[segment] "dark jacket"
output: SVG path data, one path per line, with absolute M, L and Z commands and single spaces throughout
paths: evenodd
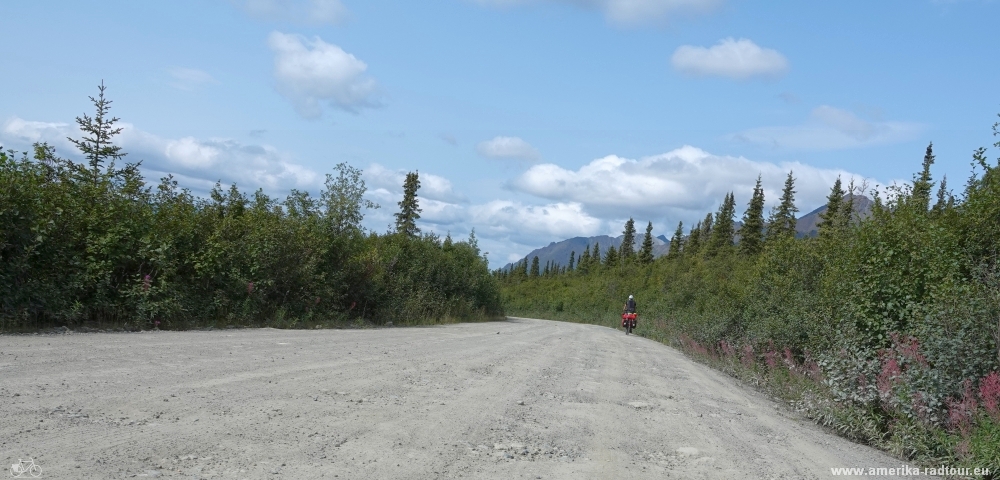
M 625 308 L 626 313 L 635 313 L 636 311 L 636 304 L 635 300 L 630 298 L 631 299 L 628 299 L 626 303 Z

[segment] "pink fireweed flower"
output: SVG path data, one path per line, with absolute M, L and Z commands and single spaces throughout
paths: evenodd
M 984 377 L 980 382 L 979 395 L 984 407 L 989 415 L 996 421 L 1000 422 L 1000 374 L 995 371 Z
M 248 294 L 252 294 L 254 290 L 254 284 L 251 280 L 251 282 L 248 282 L 247 288 L 247 292 Z
M 151 276 L 148 274 L 144 276 L 143 283 L 143 290 L 147 292 L 150 288 L 151 284 Z
M 778 361 L 777 362 L 778 353 L 772 349 L 764 354 L 766 363 L 769 369 L 773 369 L 777 367 Z
M 876 381 L 879 393 L 884 401 L 888 400 L 891 396 L 893 388 L 897 381 L 901 377 L 902 372 L 900 367 L 894 356 L 887 356 L 888 358 L 883 361 L 883 365 L 881 373 L 877 377 Z
M 964 390 L 962 400 L 952 399 L 948 399 L 948 423 L 949 427 L 960 432 L 963 437 L 967 437 L 971 429 L 971 420 L 976 411 L 977 404 L 971 380 L 967 379 L 964 383 Z
M 752 367 L 755 361 L 754 356 L 754 352 L 753 347 L 749 344 L 745 344 L 742 349 L 741 361 L 745 367 L 749 368 Z

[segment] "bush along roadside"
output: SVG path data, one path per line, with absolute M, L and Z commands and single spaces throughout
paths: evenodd
M 432 323 L 503 318 L 498 280 L 491 276 L 474 234 L 462 242 L 419 232 L 418 174 L 408 174 L 395 231 L 382 234 L 365 231 L 361 225 L 365 210 L 379 207 L 364 198 L 366 188 L 360 170 L 346 164 L 337 164 L 318 197 L 294 189 L 283 201 L 258 190 L 250 195 L 235 186 L 216 185 L 205 199 L 195 196 L 169 176 L 153 187 L 146 184 L 137 163 L 126 163 L 126 153 L 112 142 L 119 129 L 102 85 L 93 101 L 96 113 L 78 118 L 82 137 L 73 141 L 84 159 L 83 163 L 59 157 L 53 146 L 35 143 L 33 152 L 0 152 L 0 331 L 34 331 L 56 327 L 99 329 L 178 329 L 237 326 L 268 326 L 286 328 Z
M 780 202 L 764 220 L 763 195 L 759 183 L 736 231 L 733 195 L 727 195 L 718 211 L 686 231 L 679 224 L 667 255 L 654 260 L 646 253 L 648 237 L 637 255 L 630 244 L 617 250 L 589 246 L 565 266 L 526 260 L 493 274 L 501 283 L 504 308 L 513 315 L 619 326 L 622 302 L 631 293 L 639 300 L 639 334 L 683 349 L 688 353 L 788 401 L 805 414 L 843 435 L 924 465 L 1000 469 L 1000 432 L 997 405 L 1000 397 L 1000 331 L 1000 170 L 981 148 L 973 154 L 973 173 L 960 194 L 954 194 L 943 177 L 938 183 L 932 180 L 933 150 L 929 145 L 913 184 L 872 191 L 836 180 L 815 237 L 795 238 L 794 172 L 790 172 Z M 870 214 L 860 215 L 855 206 L 863 193 L 873 196 Z M 626 223 L 624 239 L 635 231 Z

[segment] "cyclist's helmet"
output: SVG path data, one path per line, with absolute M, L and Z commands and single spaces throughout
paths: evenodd
M 629 297 L 629 299 L 633 299 L 633 295 L 629 295 L 628 299 Z

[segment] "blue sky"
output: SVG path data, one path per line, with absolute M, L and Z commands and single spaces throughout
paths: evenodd
M 74 134 L 73 118 L 92 109 L 87 98 L 102 80 L 126 129 L 119 141 L 153 181 L 170 172 L 196 192 L 204 192 L 217 180 L 282 196 L 294 187 L 318 194 L 323 176 L 344 161 L 364 170 L 370 198 L 383 206 L 366 216 L 366 227 L 383 232 L 392 222 L 405 171 L 421 172 L 422 229 L 464 238 L 473 227 L 494 268 L 548 243 L 577 235 L 619 234 L 628 216 L 669 236 L 679 220 L 690 226 L 734 190 L 741 215 L 759 173 L 771 206 L 788 170 L 794 170 L 803 212 L 819 206 L 837 175 L 879 185 L 910 180 L 931 140 L 937 155 L 935 178 L 946 175 L 957 193 L 968 176 L 972 150 L 993 143 L 990 128 L 1000 110 L 1000 53 L 993 35 L 1000 2 L 986 0 L 843 2 L 704 0 L 439 0 L 427 2 L 328 0 L 199 0 L 162 2 L 104 1 L 100 2 L 42 1 L 1 2 L 0 145 L 24 151 L 34 141 L 50 141 L 64 157 L 77 155 L 64 138 Z

